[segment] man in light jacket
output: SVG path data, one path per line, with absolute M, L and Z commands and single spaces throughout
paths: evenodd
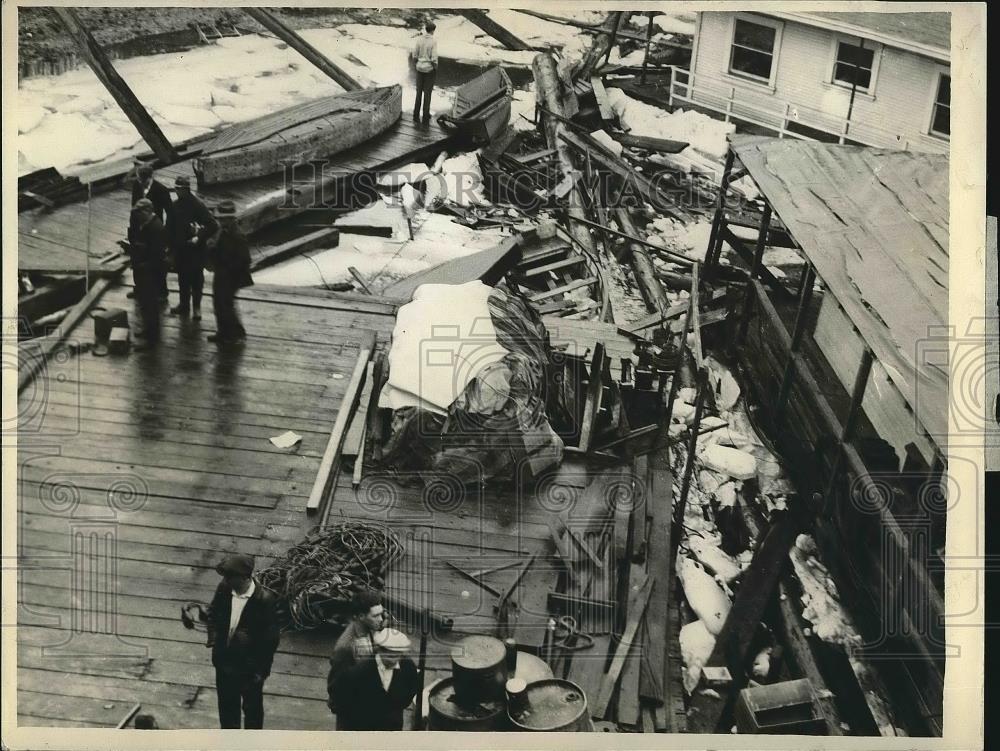
M 437 26 L 429 20 L 425 26 L 425 33 L 417 39 L 410 54 L 416 73 L 416 95 L 413 113 L 413 121 L 419 121 L 422 102 L 422 120 L 425 124 L 430 122 L 430 108 L 431 98 L 435 82 L 438 61 L 436 40 L 433 35 Z

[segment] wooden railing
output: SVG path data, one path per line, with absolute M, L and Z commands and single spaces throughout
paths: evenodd
M 836 116 L 807 105 L 749 90 L 724 79 L 699 74 L 671 65 L 671 81 L 669 89 L 669 106 L 692 105 L 722 114 L 726 122 L 737 120 L 775 131 L 778 138 L 789 137 L 804 140 L 819 140 L 795 127 L 825 134 L 838 143 L 859 143 L 874 147 L 948 154 L 949 141 L 920 133 L 901 135 L 860 120 Z

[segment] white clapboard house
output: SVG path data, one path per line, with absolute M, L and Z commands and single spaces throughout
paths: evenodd
M 729 121 L 756 126 L 768 134 L 947 154 L 950 132 L 950 14 L 937 12 L 887 13 L 839 12 L 751 12 L 714 11 L 699 13 L 690 70 L 675 69 L 670 94 L 673 107 L 691 107 L 721 114 Z

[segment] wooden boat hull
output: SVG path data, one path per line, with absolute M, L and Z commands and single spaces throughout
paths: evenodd
M 447 131 L 464 138 L 477 146 L 488 143 L 498 136 L 509 124 L 511 112 L 511 99 L 513 88 L 509 78 L 502 68 L 494 66 L 457 89 L 452 114 L 438 117 L 439 124 Z
M 224 131 L 205 147 L 202 153 L 194 162 L 194 169 L 199 185 L 210 185 L 259 177 L 279 172 L 286 167 L 323 158 L 357 145 L 385 131 L 400 118 L 402 87 L 394 85 L 324 97 L 237 125 Z

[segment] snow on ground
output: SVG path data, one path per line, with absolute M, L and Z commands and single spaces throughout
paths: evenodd
M 696 30 L 696 17 L 694 13 L 682 13 L 669 13 L 658 15 L 653 18 L 653 24 L 663 32 L 667 33 L 682 34 L 693 36 Z
M 396 281 L 446 261 L 496 246 L 504 235 L 498 230 L 474 230 L 454 222 L 447 216 L 421 211 L 414 220 L 414 241 L 406 239 L 405 229 L 397 228 L 392 239 L 341 233 L 338 247 L 311 251 L 303 256 L 254 273 L 255 282 L 295 286 L 322 286 L 336 282 L 353 281 L 348 268 L 354 266 L 376 294 Z M 402 221 L 402 207 L 398 213 Z
M 728 149 L 728 136 L 735 131 L 735 125 L 717 120 L 701 113 L 679 109 L 672 112 L 633 99 L 619 88 L 608 88 L 608 100 L 624 127 L 635 135 L 688 142 L 689 146 L 679 156 L 687 163 L 704 171 L 718 171 L 717 166 L 722 162 Z

